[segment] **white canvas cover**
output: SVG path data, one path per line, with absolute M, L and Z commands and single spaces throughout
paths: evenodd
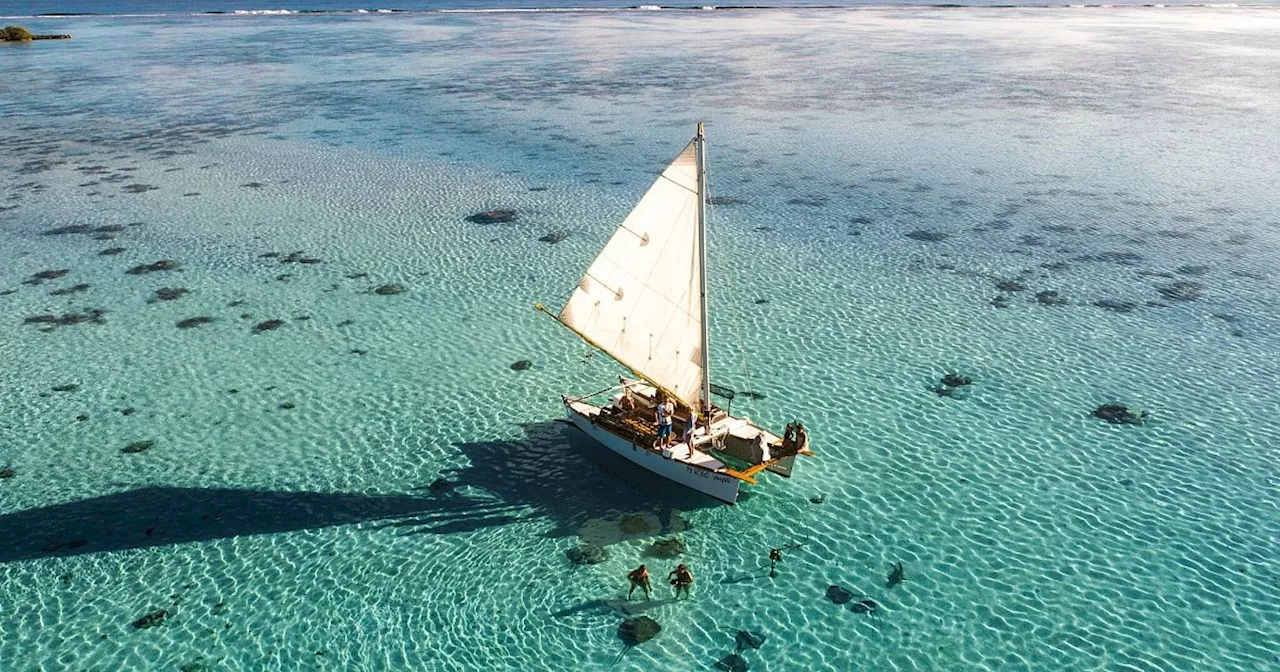
M 691 142 L 661 174 L 594 260 L 558 317 L 630 368 L 679 396 L 684 403 L 697 409 L 703 377 L 701 365 L 700 272 L 701 258 L 698 247 L 697 207 L 700 196 L 695 145 Z

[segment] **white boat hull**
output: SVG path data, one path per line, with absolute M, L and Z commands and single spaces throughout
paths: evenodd
M 636 445 L 597 426 L 588 418 L 566 404 L 566 415 L 576 426 L 594 440 L 626 459 L 656 474 L 730 504 L 736 504 L 741 479 L 683 463 L 679 460 L 665 457 L 659 452 L 648 447 Z

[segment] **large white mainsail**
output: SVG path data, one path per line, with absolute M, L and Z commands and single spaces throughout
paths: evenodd
M 678 396 L 688 407 L 697 408 L 704 381 L 702 342 L 701 278 L 703 258 L 700 250 L 698 214 L 701 199 L 696 139 L 675 158 L 634 208 L 586 272 L 558 317 L 561 321 L 637 373 Z

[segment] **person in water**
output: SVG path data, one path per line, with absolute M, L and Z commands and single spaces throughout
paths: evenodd
M 630 587 L 627 599 L 630 600 L 634 592 L 637 587 L 642 587 L 645 593 L 646 599 L 651 599 L 651 590 L 650 577 L 644 564 L 643 564 L 628 574 L 628 578 L 630 582 Z
M 690 597 L 690 588 L 694 580 L 692 573 L 684 564 L 680 564 L 676 569 L 669 573 L 668 577 L 671 583 L 675 588 L 675 595 L 678 600 L 682 591 L 687 599 Z
M 675 411 L 675 405 L 670 399 L 664 396 L 661 401 L 655 409 L 658 427 L 657 443 L 656 447 L 663 448 L 667 447 L 671 441 L 671 437 L 673 418 Z

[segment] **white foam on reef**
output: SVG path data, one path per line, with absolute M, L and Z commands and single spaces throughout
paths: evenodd
M 149 18 L 173 16 L 249 16 L 377 14 L 402 14 L 411 15 L 445 13 L 511 13 L 576 12 L 680 11 L 751 10 L 799 10 L 862 11 L 952 9 L 1015 9 L 1030 10 L 1076 9 L 1105 9 L 1198 8 L 1229 9 L 1272 6 L 1263 4 L 1213 3 L 1137 4 L 1076 4 L 1050 5 L 1032 2 L 1025 4 L 1012 3 L 1008 5 L 933 3 L 920 2 L 913 4 L 855 4 L 823 6 L 778 4 L 769 6 L 739 5 L 666 6 L 649 4 L 634 6 L 595 7 L 577 6 L 508 8 L 504 7 L 417 9 L 402 10 L 381 8 L 375 9 L 294 10 L 284 9 L 241 9 L 228 11 L 79 14 L 0 14 L 0 20 L 33 19 L 63 19 L 101 17 L 122 18 Z
M 606 8 L 592 8 L 562 7 L 560 8 L 511 8 L 489 9 L 447 9 L 433 10 L 433 13 L 464 14 L 512 14 L 535 13 L 581 13 L 596 12 L 600 13 L 634 11 L 633 8 L 616 7 Z

